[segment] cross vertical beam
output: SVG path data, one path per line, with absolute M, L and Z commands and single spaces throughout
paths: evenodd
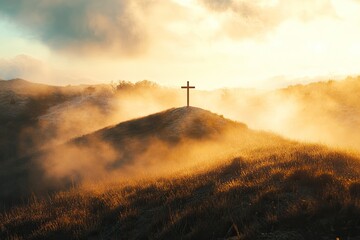
M 180 88 L 185 89 L 186 87 L 187 91 L 187 107 L 189 107 L 189 94 L 190 96 L 189 91 L 191 89 L 195 89 L 195 86 L 191 86 L 189 85 L 189 81 L 187 81 L 187 86 L 183 86 Z

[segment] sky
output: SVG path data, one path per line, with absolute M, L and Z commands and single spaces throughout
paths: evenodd
M 0 79 L 24 78 L 31 81 L 56 85 L 94 83 L 107 83 L 125 80 L 134 82 L 146 79 L 167 86 L 177 87 L 189 81 L 200 89 L 228 88 L 233 87 L 268 88 L 291 84 L 311 79 L 326 78 L 359 74 L 360 38 L 360 0 L 108 0 L 104 1 L 90 0 L 51 0 L 0 0 Z

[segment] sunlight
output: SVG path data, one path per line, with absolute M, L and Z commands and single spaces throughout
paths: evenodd
M 360 0 L 352 0 L 97 0 L 57 1 L 34 0 L 0 0 L 0 239 L 238 239 L 266 240 L 283 239 L 360 239 L 359 217 L 360 211 Z

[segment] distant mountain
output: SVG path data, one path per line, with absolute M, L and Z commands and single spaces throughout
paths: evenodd
M 36 97 L 40 95 L 63 94 L 67 95 L 78 94 L 88 91 L 94 91 L 98 89 L 110 89 L 110 86 L 108 84 L 104 84 L 90 85 L 92 84 L 84 85 L 86 84 L 78 85 L 58 86 L 36 83 L 27 80 L 21 79 L 13 79 L 9 80 L 0 80 L 0 92 L 12 92 L 13 94 L 26 96 L 31 97 Z
M 43 93 L 41 94 L 52 92 L 58 89 L 59 87 L 42 84 L 38 83 L 34 83 L 26 80 L 20 79 L 14 79 L 10 80 L 0 80 L 0 92 L 9 91 L 11 91 L 15 94 L 20 94 L 24 95 L 29 96 L 40 94 Z

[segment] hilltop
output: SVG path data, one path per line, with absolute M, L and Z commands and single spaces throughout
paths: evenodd
M 106 141 L 110 141 L 114 144 L 119 145 L 123 143 L 125 137 L 138 137 L 144 139 L 156 137 L 168 143 L 181 141 L 183 139 L 204 139 L 212 137 L 222 133 L 229 128 L 233 127 L 247 129 L 245 124 L 235 122 L 224 117 L 196 107 L 183 107 L 179 108 L 174 108 L 144 117 L 124 122 L 114 126 L 107 127 L 92 134 L 75 139 L 74 141 L 86 141 L 86 138 L 91 138 L 95 137 L 100 138 Z
M 11 209 L 4 214 L 0 214 L 0 238 L 35 239 L 49 238 L 106 239 L 297 239 L 334 239 L 360 236 L 360 160 L 359 155 L 332 150 L 324 146 L 305 144 L 287 140 L 273 134 L 251 130 L 244 125 L 199 108 L 175 108 L 108 127 L 72 140 L 64 145 L 38 154 L 36 157 L 49 162 L 49 172 L 59 174 L 63 168 L 57 168 L 63 161 L 69 165 L 62 177 L 78 175 L 79 179 L 89 176 L 94 180 L 96 176 L 94 169 L 101 169 L 107 178 L 97 181 L 86 181 L 67 190 L 55 193 L 46 198 L 36 197 L 27 204 Z M 36 181 L 53 182 L 52 176 L 40 176 L 45 172 L 36 172 Z M 139 171 L 143 173 L 136 178 Z

